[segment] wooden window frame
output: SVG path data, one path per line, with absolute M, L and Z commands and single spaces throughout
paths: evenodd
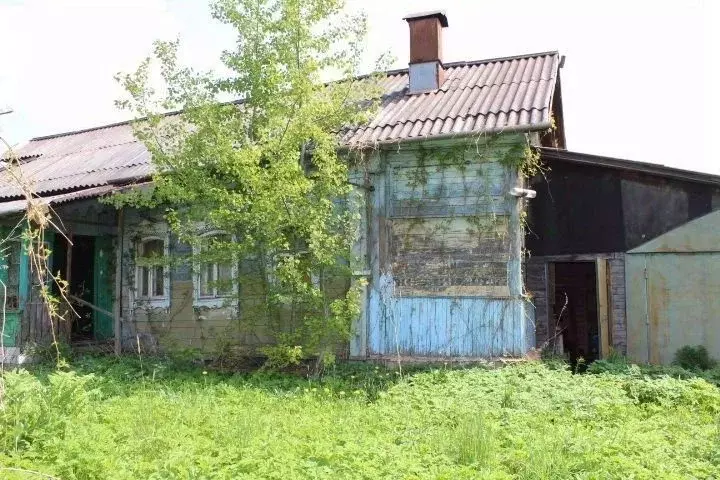
M 212 286 L 213 295 L 202 295 L 201 292 L 203 269 L 204 265 L 211 264 L 213 268 L 215 282 L 217 282 L 220 263 L 202 262 L 193 262 L 194 305 L 194 306 L 216 308 L 222 307 L 226 305 L 227 299 L 232 297 L 238 293 L 238 285 L 232 285 L 232 291 L 228 293 L 219 293 L 217 285 Z M 222 231 L 208 231 L 199 236 L 205 239 L 212 237 L 223 236 L 229 236 L 231 241 L 235 241 L 235 238 Z M 238 269 L 236 261 L 230 261 L 230 273 L 232 281 L 236 281 L 238 277 Z M 196 243 L 193 247 L 194 256 L 202 253 L 202 246 Z
M 137 241 L 136 248 L 135 283 L 135 288 L 134 303 L 139 306 L 144 305 L 155 308 L 169 308 L 170 288 L 169 268 L 165 265 L 161 265 L 163 282 L 163 291 L 162 295 L 155 295 L 153 291 L 153 286 L 156 274 L 156 267 L 141 266 L 136 263 L 138 259 L 143 258 L 144 252 L 143 246 L 147 243 L 153 241 L 161 241 L 163 245 L 163 255 L 166 259 L 169 255 L 169 241 L 167 235 L 149 235 L 141 238 Z M 142 277 L 143 269 L 148 269 L 148 295 L 142 295 Z

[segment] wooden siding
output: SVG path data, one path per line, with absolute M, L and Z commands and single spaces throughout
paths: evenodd
M 522 156 L 523 136 L 506 136 L 489 148 L 472 144 L 463 152 L 454 142 L 428 144 L 427 159 L 417 148 L 374 152 L 367 169 L 353 172 L 350 180 L 359 187 L 352 204 L 362 212 L 362 223 L 356 252 L 360 260 L 352 267 L 358 278 L 365 276 L 369 279 L 362 318 L 355 323 L 355 334 L 350 347 L 352 357 L 392 355 L 486 357 L 523 354 L 535 343 L 532 311 L 523 297 L 521 271 L 522 231 L 519 220 L 523 203 L 507 193 L 520 182 L 516 170 L 500 161 L 513 151 Z M 129 210 L 126 219 L 127 233 L 124 244 L 123 333 L 126 345 L 140 341 L 146 348 L 187 347 L 210 351 L 226 341 L 252 348 L 272 342 L 265 320 L 255 313 L 261 302 L 256 282 L 243 286 L 240 306 L 209 308 L 195 305 L 191 268 L 175 265 L 170 272 L 170 297 L 167 305 L 156 308 L 133 306 L 130 291 L 134 285 L 133 238 L 153 227 L 161 217 Z M 459 153 L 452 159 L 434 160 L 432 148 Z M 172 241 L 170 253 L 187 253 L 187 247 Z
M 467 145 L 467 149 L 458 153 L 457 145 L 430 143 L 419 148 L 377 153 L 372 163 L 373 167 L 370 177 L 371 189 L 366 196 L 369 211 L 367 229 L 368 270 L 371 274 L 365 322 L 367 339 L 355 337 L 350 349 L 356 357 L 404 355 L 428 357 L 486 357 L 523 354 L 535 343 L 531 312 L 522 296 L 521 260 L 522 240 L 520 221 L 522 202 L 507 193 L 520 182 L 516 170 L 500 161 L 515 152 L 520 155 L 523 136 L 508 136 L 491 146 Z M 449 162 L 448 148 L 454 148 L 453 159 Z
M 192 266 L 186 262 L 169 266 L 169 298 L 166 304 L 155 305 L 134 301 L 135 277 L 134 249 L 137 239 L 147 235 L 155 235 L 161 237 L 168 235 L 160 214 L 126 209 L 126 233 L 123 244 L 123 276 L 122 301 L 123 323 L 123 349 L 137 348 L 137 344 L 147 350 L 198 349 L 210 355 L 217 354 L 221 348 L 230 346 L 237 352 L 255 354 L 257 347 L 270 344 L 274 342 L 263 307 L 263 299 L 257 262 L 246 261 L 240 270 L 239 285 L 242 296 L 239 303 L 232 297 L 209 304 L 197 300 Z M 191 246 L 180 243 L 173 235 L 169 235 L 169 253 L 174 259 L 192 253 Z M 286 318 L 282 312 L 278 321 L 283 322 Z M 342 284 L 347 288 L 345 280 Z
M 370 318 L 378 320 L 370 322 L 369 339 L 369 348 L 371 355 L 391 356 L 397 354 L 404 356 L 443 357 L 490 357 L 523 355 L 529 347 L 526 343 L 526 304 L 521 300 L 465 297 L 443 298 L 421 297 L 400 297 L 382 298 L 376 290 L 372 292 L 379 297 L 371 299 Z
M 527 246 L 532 256 L 623 252 L 636 247 L 686 222 L 720 208 L 720 190 L 718 186 L 597 165 L 580 165 L 553 159 L 546 159 L 549 172 L 533 179 L 532 188 L 537 191 L 537 197 L 529 202 L 529 214 L 530 232 L 527 237 Z
M 450 217 L 443 219 L 433 218 L 417 224 L 414 219 L 396 219 L 392 220 L 391 255 L 391 266 L 394 276 L 396 288 L 402 295 L 471 295 L 508 296 L 508 274 L 509 246 L 507 217 L 499 217 L 495 224 L 491 217 L 483 215 L 480 219 L 485 228 L 477 226 L 477 218 L 459 217 Z
M 391 161 L 391 186 L 390 215 L 396 218 L 409 217 L 414 218 L 435 217 L 472 216 L 481 212 L 485 214 L 508 215 L 509 207 L 506 196 L 509 178 L 504 167 L 495 161 L 466 165 L 451 165 L 430 161 L 419 162 L 416 157 L 418 152 L 397 153 Z

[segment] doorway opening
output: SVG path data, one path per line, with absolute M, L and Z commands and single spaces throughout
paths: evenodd
M 552 265 L 554 273 L 554 294 L 553 316 L 555 323 L 555 351 L 564 355 L 576 366 L 581 358 L 586 365 L 600 358 L 600 328 L 598 312 L 598 288 L 596 263 L 592 262 L 557 262 Z
M 65 238 L 61 236 L 56 237 L 56 243 L 53 254 L 55 260 L 53 270 L 60 273 L 68 282 L 68 294 L 91 304 L 94 300 L 95 272 L 95 236 L 73 235 L 72 240 L 71 252 L 68 251 L 70 246 Z M 73 300 L 72 307 L 79 316 L 71 314 L 72 321 L 70 332 L 70 339 L 71 343 L 85 342 L 95 340 L 94 323 L 95 311 L 87 305 Z M 57 285 L 53 285 L 53 289 L 57 290 Z
M 77 315 L 70 315 L 72 319 L 69 335 L 70 343 L 89 343 L 108 340 L 114 336 L 113 319 L 113 290 L 114 280 L 112 275 L 114 252 L 112 238 L 107 236 L 95 236 L 73 235 L 71 246 L 63 236 L 57 236 L 53 250 L 53 272 L 60 272 L 63 278 L 68 281 L 68 296 Z M 59 294 L 57 285 L 53 285 L 54 293 Z

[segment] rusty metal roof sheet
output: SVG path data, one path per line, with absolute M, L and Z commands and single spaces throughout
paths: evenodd
M 135 179 L 148 177 L 152 172 L 149 151 L 133 136 L 132 127 L 129 123 L 125 123 L 96 129 L 62 135 L 34 139 L 14 153 L 20 158 L 31 158 L 20 163 L 18 174 L 31 185 L 35 193 L 42 195 L 54 192 L 129 182 Z M 22 193 L 9 172 L 5 168 L 0 173 L 0 198 L 21 197 Z
M 345 130 L 341 135 L 342 142 L 351 147 L 363 147 L 406 140 L 429 139 L 489 132 L 540 130 L 550 125 L 552 97 L 555 87 L 560 59 L 556 51 L 521 56 L 445 64 L 446 78 L 438 91 L 407 95 L 408 69 L 390 71 L 381 79 L 382 95 L 381 108 L 372 121 L 366 125 Z M 149 152 L 134 136 L 129 121 L 110 125 L 34 139 L 14 153 L 22 160 L 19 167 L 24 179 L 30 181 L 36 193 L 42 195 L 107 185 L 117 185 L 149 177 L 153 171 Z M 0 198 L 18 197 L 23 195 L 7 171 L 0 165 Z
M 42 198 L 41 202 L 47 205 L 56 205 L 76 200 L 90 198 L 94 198 L 105 195 L 114 191 L 116 187 L 105 185 L 107 186 L 96 187 L 79 191 L 61 194 Z M 22 212 L 25 211 L 28 205 L 28 201 L 24 199 L 4 202 L 0 202 L 0 215 Z

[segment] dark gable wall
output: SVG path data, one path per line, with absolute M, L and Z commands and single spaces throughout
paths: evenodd
M 706 185 L 645 176 L 627 174 L 620 181 L 621 185 L 626 243 L 627 249 L 632 249 L 692 219 L 696 218 L 712 211 L 712 198 L 713 188 Z
M 529 221 L 530 231 L 526 239 L 526 245 L 532 256 L 545 255 L 598 252 L 624 251 L 624 231 L 620 182 L 613 172 L 598 168 L 578 167 L 566 163 L 562 165 L 552 164 L 545 178 L 534 179 L 531 185 L 537 192 L 537 198 L 529 200 Z
M 545 160 L 551 169 L 545 178 L 536 178 L 530 183 L 537 192 L 537 197 L 529 201 L 529 231 L 526 240 L 526 245 L 532 256 L 591 253 L 624 252 L 682 224 L 712 211 L 712 197 L 720 192 L 720 188 L 709 185 L 665 178 L 660 176 L 606 167 L 579 165 L 559 160 Z

